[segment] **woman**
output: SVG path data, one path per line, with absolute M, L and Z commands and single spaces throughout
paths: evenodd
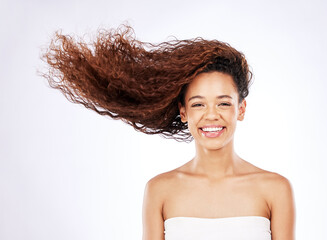
M 246 108 L 246 98 L 252 74 L 249 69 L 244 55 L 227 44 L 216 40 L 210 41 L 199 38 L 188 40 L 174 40 L 156 45 L 135 40 L 131 27 L 125 26 L 117 29 L 100 31 L 92 46 L 76 41 L 71 37 L 57 33 L 50 46 L 43 56 L 49 65 L 49 72 L 42 74 L 49 80 L 50 86 L 61 90 L 70 101 L 82 104 L 100 114 L 123 120 L 139 131 L 149 134 L 157 134 L 180 141 L 190 141 L 194 139 L 196 150 L 194 158 L 185 164 L 171 171 L 157 175 L 148 181 L 145 188 L 143 208 L 143 240 L 208 239 L 260 239 L 289 240 L 294 239 L 295 212 L 291 184 L 285 177 L 259 168 L 242 159 L 235 153 L 233 143 L 237 121 L 243 121 Z

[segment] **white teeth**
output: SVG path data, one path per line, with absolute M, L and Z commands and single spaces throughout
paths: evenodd
M 220 131 L 224 128 L 221 127 L 219 128 L 202 128 L 203 131 L 210 132 Z

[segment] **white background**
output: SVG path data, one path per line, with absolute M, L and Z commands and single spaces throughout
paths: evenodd
M 320 240 L 327 239 L 326 147 L 327 137 L 326 78 L 327 6 L 326 1 L 313 0 L 309 1 L 202 1 L 145 1 L 119 0 L 94 1 L 88 0 L 73 1 L 59 0 L 53 1 L 39 0 L 19 1 L 1 0 L 0 9 L 0 108 L 0 239 L 5 240 L 127 239 L 141 239 L 142 233 L 141 215 L 144 186 L 149 179 L 160 173 L 177 167 L 192 159 L 194 152 L 194 143 L 187 144 L 165 139 L 159 136 L 150 136 L 137 132 L 131 127 L 119 121 L 111 120 L 81 106 L 68 102 L 61 93 L 48 87 L 46 81 L 37 75 L 37 70 L 45 66 L 39 58 L 41 49 L 46 46 L 55 30 L 62 29 L 64 34 L 94 34 L 99 27 L 115 27 L 126 21 L 133 27 L 139 40 L 157 43 L 167 40 L 172 35 L 182 39 L 197 37 L 226 41 L 246 55 L 256 77 L 249 93 L 246 120 L 239 123 L 235 138 L 236 152 L 246 160 L 261 168 L 281 174 L 291 181 L 294 191 L 296 203 L 296 234 L 298 240 Z

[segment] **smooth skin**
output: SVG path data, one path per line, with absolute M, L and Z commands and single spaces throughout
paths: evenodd
M 180 217 L 218 218 L 245 216 L 262 216 L 271 220 L 272 240 L 295 240 L 295 207 L 292 187 L 288 179 L 276 173 L 267 171 L 259 168 L 239 157 L 234 150 L 234 134 L 237 122 L 243 120 L 246 108 L 246 100 L 239 103 L 238 92 L 231 76 L 220 72 L 212 72 L 198 74 L 189 85 L 185 98 L 185 106 L 179 105 L 180 114 L 183 122 L 188 122 L 189 129 L 194 139 L 196 150 L 196 154 L 194 158 L 185 164 L 171 171 L 157 175 L 148 181 L 145 188 L 143 206 L 143 240 L 164 240 L 164 221 L 169 218 Z M 211 124 L 224 126 L 222 134 L 214 139 L 202 135 L 200 128 Z

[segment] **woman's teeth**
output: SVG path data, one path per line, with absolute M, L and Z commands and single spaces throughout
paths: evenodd
M 220 131 L 224 128 L 222 127 L 218 128 L 202 128 L 203 131 L 208 132 L 213 132 Z

